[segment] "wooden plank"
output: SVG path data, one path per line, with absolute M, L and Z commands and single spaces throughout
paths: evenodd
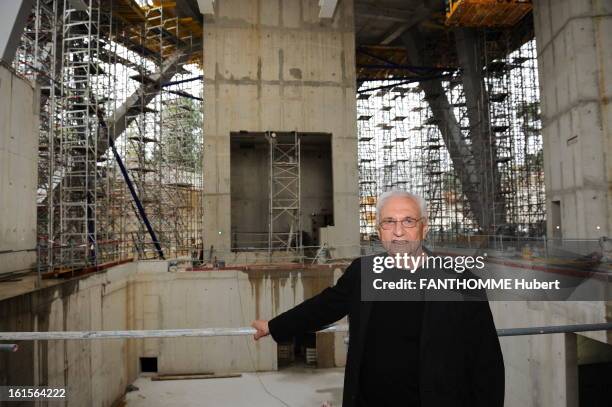
M 160 375 L 151 377 L 152 382 L 153 381 L 180 380 L 195 380 L 204 379 L 227 378 L 234 378 L 243 376 L 239 373 L 233 374 L 216 374 L 212 373 L 210 374 L 206 373 L 204 374 L 199 374 L 177 375 Z

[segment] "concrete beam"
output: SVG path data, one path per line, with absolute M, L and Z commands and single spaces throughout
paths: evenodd
M 32 10 L 33 0 L 12 0 L 10 1 L 0 1 L 0 60 L 8 64 L 12 63 L 22 35 L 27 22 L 27 19 Z
M 355 3 L 355 15 L 369 18 L 406 23 L 411 21 L 414 17 L 415 9 L 396 8 L 371 4 L 369 3 Z
M 200 13 L 206 15 L 214 15 L 214 0 L 197 0 L 198 5 Z
M 432 10 L 427 7 L 420 7 L 415 10 L 411 14 L 410 18 L 406 21 L 399 24 L 394 25 L 378 42 L 382 45 L 387 45 L 391 43 L 401 36 L 405 32 L 417 24 L 426 19 L 432 14 Z
M 338 1 L 339 0 L 319 0 L 319 8 L 320 6 L 319 17 L 321 19 L 330 19 L 333 17 Z
M 106 121 L 109 138 L 115 141 L 125 130 L 134 119 L 128 117 L 128 114 L 135 111 L 139 106 L 146 105 L 159 93 L 161 89 L 160 84 L 171 79 L 177 67 L 182 61 L 186 55 L 186 50 L 178 50 L 165 61 L 164 61 L 160 70 L 154 73 L 144 80 L 140 87 L 131 94 L 125 101 Z M 100 156 L 105 151 L 99 151 Z

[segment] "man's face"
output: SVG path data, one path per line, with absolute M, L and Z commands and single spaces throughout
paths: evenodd
M 380 211 L 379 218 L 378 232 L 380 240 L 385 248 L 391 255 L 407 253 L 411 255 L 417 255 L 416 251 L 420 250 L 422 240 L 424 240 L 427 232 L 427 225 L 425 219 L 421 219 L 422 217 L 418 203 L 411 198 L 398 196 L 394 196 L 386 200 Z M 418 220 L 414 227 L 407 227 L 403 226 L 401 221 L 409 219 Z M 389 221 L 398 221 L 391 224 L 391 228 L 387 229 L 380 225 Z

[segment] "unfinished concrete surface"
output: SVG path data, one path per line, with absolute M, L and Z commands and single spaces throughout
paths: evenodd
M 548 221 L 548 235 L 566 238 L 597 238 L 601 236 L 609 236 L 612 231 L 612 198 L 610 194 L 612 181 L 612 79 L 612 2 L 604 0 L 535 0 L 534 5 L 534 20 L 537 43 L 540 80 L 544 149 L 544 160 Z
M 148 377 L 140 377 L 133 384 L 140 389 L 126 395 L 126 407 L 181 405 L 185 407 L 197 406 L 268 407 L 282 406 L 301 407 L 319 407 L 325 402 L 330 402 L 333 407 L 340 407 L 342 403 L 342 393 L 344 374 L 343 369 L 317 369 L 306 367 L 292 367 L 275 372 L 247 373 L 237 378 L 194 380 L 153 381 Z
M 204 213 L 216 216 L 204 216 L 204 247 L 208 248 L 212 245 L 221 258 L 232 260 L 231 247 L 231 226 L 230 133 L 237 132 L 293 131 L 331 134 L 333 198 L 333 218 L 337 232 L 322 233 L 335 250 L 331 254 L 339 258 L 359 255 L 359 215 L 355 86 L 355 39 L 352 1 L 340 1 L 332 21 L 320 20 L 318 2 L 306 0 L 274 1 L 225 0 L 215 4 L 215 16 L 206 16 L 203 37 L 206 62 L 204 69 L 204 132 L 205 136 L 204 157 Z
M 339 268 L 330 267 L 326 270 L 284 270 L 278 266 L 275 270 L 168 272 L 168 263 L 163 260 L 120 265 L 100 273 L 5 299 L 0 302 L 0 331 L 66 331 L 192 328 L 215 327 L 247 327 L 255 318 L 270 318 L 319 292 L 340 276 Z M 127 385 L 140 375 L 140 357 L 156 358 L 158 373 L 245 372 L 277 369 L 277 345 L 271 338 L 256 342 L 250 337 L 214 338 L 174 338 L 166 339 L 23 342 L 18 353 L 0 353 L 0 385 L 42 385 L 67 387 L 71 397 L 67 405 L 78 406 L 109 406 L 122 396 Z M 318 334 L 317 343 L 321 350 L 319 364 L 323 366 L 344 366 L 346 346 L 343 342 L 344 333 L 331 334 Z
M 580 338 L 590 338 L 602 344 L 612 344 L 611 332 L 599 331 L 576 334 L 558 334 L 500 338 L 506 371 L 506 406 L 522 406 L 526 407 L 547 406 L 578 406 L 578 363 L 583 357 L 577 343 Z M 605 321 L 610 312 L 610 306 L 604 302 L 569 302 L 518 301 L 514 302 L 491 302 L 491 307 L 497 328 L 507 328 L 531 326 L 564 325 Z
M 443 57 L 434 60 L 410 53 L 409 59 L 395 59 L 391 63 L 444 67 L 453 62 L 447 53 L 454 33 L 442 28 L 443 1 L 340 1 L 331 20 L 320 19 L 318 0 L 217 0 L 196 37 L 203 33 L 204 77 L 204 145 L 203 248 L 215 247 L 214 255 L 229 262 L 265 263 L 282 259 L 288 253 L 230 252 L 235 230 L 258 233 L 267 227 L 269 180 L 265 149 L 233 149 L 231 135 L 297 131 L 303 134 L 305 148 L 314 135 L 329 137 L 329 145 L 304 150 L 302 226 L 319 244 L 328 243 L 335 257 L 356 257 L 359 253 L 359 187 L 355 98 L 357 83 L 368 78 L 356 78 L 356 65 L 378 64 L 396 55 L 389 52 L 357 64 L 355 45 L 390 44 L 396 53 L 402 33 L 415 29 L 423 31 L 424 47 Z M 127 405 L 282 405 L 271 393 L 292 406 L 341 402 L 342 370 L 289 369 L 277 372 L 277 346 L 269 337 L 255 343 L 250 337 L 127 340 L 49 341 L 22 343 L 18 354 L 0 354 L 0 384 L 66 386 L 70 395 L 68 406 L 111 406 L 123 397 L 127 385 L 134 382 L 141 390 L 127 394 Z M 286 268 L 185 272 L 169 271 L 168 261 L 128 263 L 82 279 L 45 281 L 37 290 L 34 276 L 0 287 L 0 329 L 6 331 L 163 329 L 248 326 L 253 319 L 273 317 L 334 283 L 343 267 L 311 270 Z M 541 87 L 549 238 L 597 238 L 612 233 L 611 161 L 612 2 L 604 0 L 535 0 L 534 16 Z M 37 147 L 40 97 L 33 86 L 0 65 L 0 273 L 31 267 L 35 261 L 37 180 Z M 601 362 L 612 341 L 611 332 L 501 338 L 506 368 L 506 407 L 577 407 L 580 390 L 578 372 L 580 361 Z M 536 302 L 491 303 L 497 328 L 608 322 L 612 315 L 610 302 Z M 155 359 L 159 373 L 240 372 L 243 378 L 186 381 L 152 382 L 141 374 L 140 358 Z M 318 366 L 344 366 L 346 354 L 342 333 L 317 335 Z M 155 54 L 160 72 L 151 83 L 141 85 L 150 101 L 169 79 L 178 57 L 164 65 Z M 138 111 L 141 119 L 155 111 L 140 103 L 137 91 L 113 122 L 111 133 L 118 137 L 128 111 Z M 56 85 L 72 75 L 69 70 L 58 69 L 54 77 L 37 76 L 52 96 Z M 53 54 L 34 65 L 47 68 L 59 61 L 74 61 L 75 50 Z M 36 34 L 37 50 L 50 50 L 50 37 L 62 49 L 62 36 Z M 49 141 L 69 123 L 58 118 L 45 133 Z M 178 1 L 169 4 L 198 11 L 196 1 Z M 104 101 L 126 83 L 119 80 L 109 93 L 94 95 Z M 31 73 L 32 54 L 24 53 L 22 61 Z M 98 33 L 90 44 L 112 41 Z M 60 19 L 46 21 L 61 33 Z M 320 229 L 315 232 L 313 213 L 332 219 L 315 219 Z M 58 3 L 60 10 L 65 2 L 36 2 L 38 6 Z M 150 64 L 141 58 L 138 70 Z M 79 105 L 73 98 L 63 107 Z M 459 48 L 469 52 L 469 40 Z M 23 26 L 6 27 L 23 33 Z M 135 29 L 146 31 L 146 22 Z
M 36 219 L 38 136 L 39 127 L 38 114 L 38 93 L 31 83 L 17 76 L 4 66 L 0 64 L 0 128 L 0 274 L 9 272 L 29 270 L 36 264 Z

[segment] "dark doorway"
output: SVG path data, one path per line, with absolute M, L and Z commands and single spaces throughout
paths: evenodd
M 578 367 L 579 393 L 579 407 L 595 407 L 612 406 L 612 361 L 605 363 L 598 363 L 582 365 Z
M 295 337 L 293 341 L 280 343 L 278 345 L 278 353 L 277 357 L 278 363 L 278 369 L 296 365 L 305 365 L 316 366 L 316 333 L 305 333 L 305 334 Z

